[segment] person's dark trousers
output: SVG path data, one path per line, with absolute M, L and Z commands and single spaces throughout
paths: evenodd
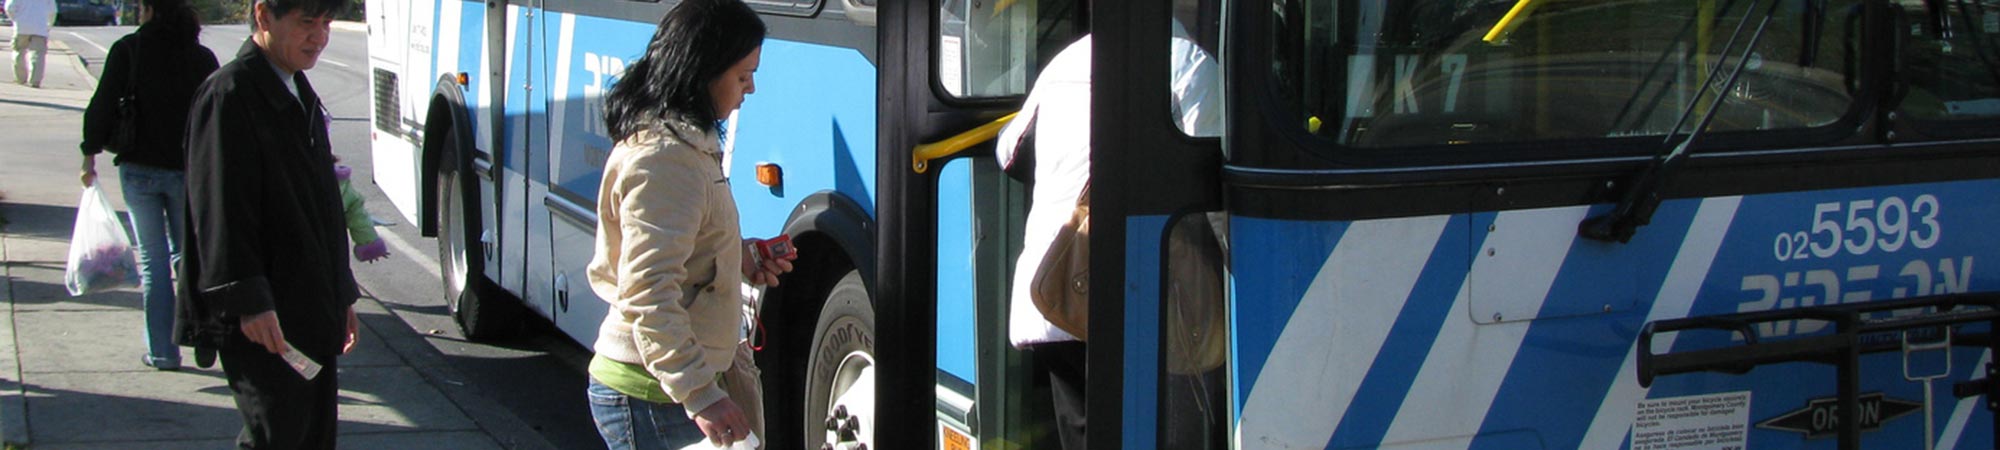
M 1032 345 L 1027 348 L 1038 364 L 1048 375 L 1052 395 L 1053 427 L 1063 450 L 1082 450 L 1087 448 L 1086 432 L 1087 428 L 1086 391 L 1087 346 L 1081 342 L 1058 342 Z
M 336 440 L 337 428 L 337 361 L 331 356 L 313 358 L 323 367 L 315 379 L 306 380 L 279 356 L 253 344 L 243 345 L 228 345 L 219 351 L 220 360 L 245 425 L 236 441 L 239 449 L 334 449 Z

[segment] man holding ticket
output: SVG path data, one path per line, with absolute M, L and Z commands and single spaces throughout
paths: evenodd
M 207 367 L 209 353 L 218 354 L 244 424 L 236 443 L 244 449 L 333 449 L 337 432 L 337 356 L 354 348 L 357 325 L 352 305 L 360 295 L 348 262 L 343 205 L 334 173 L 325 111 L 306 74 L 327 44 L 331 21 L 348 4 L 347 0 L 256 0 L 253 9 L 254 30 L 233 61 L 221 67 L 197 90 L 188 122 L 188 220 L 175 334 L 179 343 L 196 347 L 198 364 Z

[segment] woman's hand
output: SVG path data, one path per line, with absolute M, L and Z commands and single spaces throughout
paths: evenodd
M 97 177 L 97 173 L 95 170 L 95 155 L 85 155 L 81 167 L 80 179 L 83 186 L 88 187 L 93 185 Z
M 750 238 L 743 241 L 742 249 L 743 253 L 741 270 L 744 276 L 751 284 L 761 286 L 777 286 L 781 275 L 790 272 L 794 269 L 792 262 L 797 259 L 796 251 L 778 258 L 762 259 L 761 264 L 756 249 L 758 245 L 764 239 Z
M 696 413 L 695 420 L 700 430 L 717 446 L 727 446 L 739 440 L 745 439 L 752 431 L 746 418 L 738 406 L 730 398 L 724 398 Z

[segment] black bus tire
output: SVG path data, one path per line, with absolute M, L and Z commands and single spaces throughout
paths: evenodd
M 520 326 L 519 305 L 510 303 L 502 291 L 483 275 L 483 258 L 477 236 L 472 229 L 480 216 L 474 182 L 470 177 L 469 162 L 453 142 L 448 142 L 441 160 L 441 172 L 437 177 L 439 263 L 447 309 L 462 333 L 468 340 L 489 341 L 511 336 Z M 451 136 L 447 129 L 443 135 Z
M 863 354 L 872 362 L 875 345 L 875 317 L 871 301 L 859 271 L 850 270 L 833 283 L 819 312 L 810 347 L 810 355 L 805 364 L 803 394 L 801 401 L 802 449 L 821 449 L 830 434 L 827 428 L 827 420 L 837 385 L 846 381 L 838 371 L 851 354 Z M 865 418 L 872 424 L 873 418 Z

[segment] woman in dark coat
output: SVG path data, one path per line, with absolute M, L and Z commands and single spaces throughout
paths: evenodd
M 139 12 L 141 24 L 139 30 L 120 39 L 110 47 L 100 82 L 84 114 L 82 181 L 87 187 L 96 181 L 95 156 L 106 149 L 115 153 L 114 164 L 119 166 L 125 202 L 136 232 L 146 325 L 147 350 L 141 363 L 159 370 L 177 370 L 181 362 L 179 347 L 173 342 L 174 294 L 170 264 L 181 257 L 185 218 L 185 128 L 188 108 L 197 86 L 219 66 L 213 53 L 198 42 L 200 27 L 193 8 L 184 0 L 141 0 Z M 113 135 L 120 126 L 120 102 L 131 103 L 137 128 L 126 148 L 111 148 Z

